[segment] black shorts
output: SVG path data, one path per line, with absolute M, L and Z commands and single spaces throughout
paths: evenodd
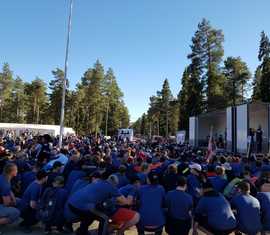
M 165 228 L 167 233 L 170 235 L 188 235 L 191 228 L 191 219 L 185 220 L 181 220 L 169 217 L 167 217 Z

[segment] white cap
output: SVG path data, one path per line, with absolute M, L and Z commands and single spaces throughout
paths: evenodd
M 202 171 L 202 169 L 201 165 L 197 163 L 194 163 L 189 166 L 191 168 L 189 169 L 194 169 L 198 171 Z

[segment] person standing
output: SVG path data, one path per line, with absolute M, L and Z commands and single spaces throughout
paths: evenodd
M 262 151 L 263 134 L 263 132 L 261 126 L 259 126 L 256 132 L 256 137 L 257 149 L 257 153 L 261 153 Z

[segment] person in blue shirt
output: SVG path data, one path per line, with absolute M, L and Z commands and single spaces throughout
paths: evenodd
M 4 166 L 2 175 L 0 175 L 0 225 L 10 224 L 13 223 L 18 220 L 18 219 L 20 215 L 20 211 L 16 208 L 15 209 L 16 203 L 16 199 L 11 189 L 11 181 L 17 174 L 17 167 L 15 164 L 9 163 Z
M 119 182 L 117 186 L 119 188 L 120 188 L 130 183 L 129 182 L 129 181 L 126 175 L 127 168 L 125 167 L 127 166 L 121 165 L 119 168 L 118 172 L 113 174 L 116 175 L 118 179 L 118 183 Z
M 52 187 L 52 183 L 53 184 L 55 178 L 61 174 L 61 172 L 63 165 L 61 162 L 57 161 L 55 161 L 51 170 L 48 174 L 48 178 L 46 186 L 48 187 Z
M 139 235 L 144 235 L 144 230 L 154 230 L 156 235 L 161 235 L 163 227 L 165 223 L 165 215 L 163 210 L 165 201 L 165 191 L 163 187 L 159 183 L 159 177 L 155 172 L 150 172 L 148 176 L 149 184 L 141 186 L 138 193 L 138 211 L 140 215 L 141 219 L 137 227 Z
M 244 181 L 239 184 L 239 188 L 241 192 L 240 194 L 236 196 L 231 200 L 231 204 L 232 206 L 236 211 L 237 220 L 238 224 L 238 228 L 240 231 L 249 235 L 256 235 L 260 230 L 261 232 L 262 227 L 260 215 L 260 204 L 258 200 L 254 197 L 250 195 L 250 184 L 246 181 Z
M 178 177 L 177 166 L 175 164 L 171 164 L 170 166 L 169 164 L 167 171 L 164 175 L 162 179 L 162 184 L 164 187 L 166 192 L 173 190 L 177 187 L 177 181 Z
M 257 199 L 259 200 L 261 208 L 261 217 L 263 229 L 264 231 L 262 232 L 269 232 L 270 230 L 270 181 L 267 179 L 261 181 L 259 186 L 260 190 L 260 191 L 257 195 Z
M 55 204 L 53 209 L 54 213 L 53 212 L 53 217 L 46 221 L 45 224 L 45 233 L 50 233 L 53 225 L 54 226 L 56 227 L 58 232 L 64 232 L 65 219 L 64 218 L 64 209 L 68 196 L 68 192 L 64 188 L 64 178 L 61 176 L 57 176 L 52 183 L 52 188 L 47 188 L 43 195 L 45 195 L 47 190 L 54 190 Z
M 86 176 L 86 172 L 84 171 L 80 168 L 74 168 L 76 169 L 72 170 L 68 176 L 68 177 L 65 184 L 65 189 L 70 193 L 75 182 L 79 179 L 81 179 Z
M 187 192 L 192 196 L 195 203 L 196 204 L 201 196 L 202 192 L 202 184 L 200 180 L 200 176 L 202 169 L 202 168 L 199 164 L 195 163 L 191 165 L 190 166 L 190 173 L 191 173 L 187 178 Z
M 99 226 L 99 230 L 98 234 L 103 235 L 107 233 L 109 216 L 99 209 L 102 204 L 110 200 L 115 199 L 118 204 L 124 205 L 128 204 L 127 199 L 118 192 L 116 185 L 109 180 L 102 180 L 100 176 L 96 175 L 96 178 L 92 178 L 92 183 L 83 188 L 71 195 L 67 202 L 68 207 L 65 212 L 67 219 L 75 219 L 75 221 L 79 220 L 81 222 L 80 227 L 77 234 L 84 235 L 88 233 L 88 227 L 94 220 L 98 220 L 100 222 Z M 131 226 L 135 225 L 138 222 L 139 218 L 138 214 L 129 210 L 124 210 L 124 212 L 133 212 L 131 213 L 127 213 L 125 219 L 118 211 L 112 212 L 112 216 L 113 220 L 120 220 L 116 217 L 122 217 L 123 221 L 123 224 L 120 232 L 122 235 L 124 231 Z M 75 214 L 77 216 L 75 218 L 71 215 Z M 114 177 L 117 182 L 117 179 L 114 175 Z M 123 210 L 119 211 L 122 212 Z M 117 214 L 117 216 L 114 215 Z
M 32 167 L 34 168 L 30 171 L 23 172 L 21 175 L 21 192 L 24 193 L 27 187 L 36 179 L 36 175 L 39 170 L 40 170 L 40 166 L 37 164 L 36 164 Z
M 81 189 L 86 186 L 90 183 L 90 179 L 88 175 L 86 175 L 86 176 L 75 181 L 75 182 L 72 187 L 71 191 L 69 192 L 70 194 L 71 195 Z
M 165 204 L 167 209 L 168 209 L 167 215 L 166 226 L 166 232 L 170 235 L 188 235 L 191 227 L 191 212 L 193 205 L 193 200 L 191 196 L 187 193 L 185 192 L 187 187 L 187 182 L 184 176 L 178 178 L 177 185 L 176 189 L 168 192 L 166 196 Z
M 217 166 L 216 168 L 216 172 L 217 176 L 213 177 L 210 177 L 209 179 L 213 186 L 215 190 L 215 191 L 220 193 L 223 192 L 224 188 L 227 186 L 228 182 L 226 178 L 225 172 L 225 168 L 220 166 Z
M 24 193 L 22 198 L 18 206 L 21 212 L 21 216 L 23 220 L 20 224 L 24 232 L 28 233 L 32 232 L 31 227 L 33 225 L 37 223 L 38 221 L 36 216 L 37 216 L 38 203 L 41 197 L 42 193 L 42 188 L 45 183 L 46 183 L 47 179 L 47 173 L 42 170 L 38 172 L 36 176 L 36 180 L 29 185 Z
M 208 181 L 203 184 L 203 196 L 199 201 L 197 206 L 195 210 L 195 221 L 193 229 L 196 235 L 198 228 L 207 234 L 210 232 L 215 235 L 227 235 L 234 231 L 236 227 L 236 220 L 229 203 L 224 196 L 216 192 L 215 191 L 210 181 Z
M 141 184 L 140 182 L 140 178 L 136 175 L 134 175 L 134 176 L 130 178 L 130 184 L 127 184 L 127 185 L 120 188 L 119 191 L 122 195 L 126 197 L 129 202 L 127 203 L 131 206 L 135 204 L 135 201 L 138 194 L 138 190 L 139 190 Z
M 141 165 L 141 171 L 137 173 L 137 174 L 140 179 L 140 181 L 142 185 L 147 184 L 147 176 L 150 171 L 150 168 L 148 163 L 144 163 L 142 164 Z

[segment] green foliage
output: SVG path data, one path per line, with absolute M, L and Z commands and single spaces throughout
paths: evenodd
M 270 42 L 268 37 L 265 33 L 264 30 L 261 34 L 261 38 L 260 42 L 258 58 L 261 63 L 257 69 L 255 75 L 254 83 L 253 98 L 255 100 L 260 100 L 264 102 L 270 102 L 270 50 Z
M 211 23 L 204 18 L 201 23 L 198 24 L 198 28 L 193 38 L 192 37 L 191 53 L 188 57 L 192 61 L 190 66 L 192 79 L 193 79 L 195 83 L 202 83 L 197 85 L 198 89 L 202 88 L 202 96 L 204 104 L 201 110 L 209 110 L 219 108 L 219 104 L 222 103 L 222 99 L 224 90 L 224 84 L 225 80 L 221 73 L 220 69 L 220 65 L 224 52 L 223 48 L 224 36 L 222 30 L 218 30 L 214 28 L 209 24 Z
M 251 74 L 245 62 L 242 61 L 240 57 L 235 58 L 233 57 L 228 57 L 224 62 L 224 67 L 223 71 L 225 78 L 226 76 L 225 91 L 224 96 L 226 100 L 227 105 L 234 105 L 245 102 L 246 92 L 247 94 L 248 83 L 251 77 Z
M 28 106 L 27 104 L 26 118 L 26 122 L 28 123 L 32 123 L 39 124 L 37 123 L 45 124 L 47 123 L 46 116 L 46 110 L 48 106 L 48 98 L 46 94 L 46 89 L 47 91 L 46 85 L 43 80 L 37 77 L 37 78 L 30 83 L 26 83 L 25 86 L 25 93 L 27 96 L 27 100 Z
M 137 134 L 141 134 L 141 135 L 150 137 L 154 135 L 158 135 L 165 136 L 174 135 L 178 129 L 179 116 L 178 103 L 176 99 L 172 95 L 169 84 L 168 79 L 165 79 L 162 87 L 161 91 L 157 91 L 156 96 L 151 96 L 150 99 L 149 110 L 148 108 L 147 114 L 143 114 L 142 117 L 137 120 L 132 126 Z
M 105 75 L 103 67 L 98 60 L 93 68 L 89 68 L 84 74 L 80 82 L 77 86 L 75 90 L 68 90 L 68 80 L 67 85 L 65 108 L 65 125 L 74 128 L 78 134 L 86 134 L 102 132 L 104 133 L 107 125 L 108 135 L 115 135 L 118 128 L 125 128 L 129 127 L 129 115 L 128 110 L 123 101 L 123 94 L 118 85 L 112 69 L 109 69 Z M 64 76 L 64 72 L 58 68 L 52 71 L 53 79 L 49 84 L 49 91 L 47 94 L 47 87 L 43 80 L 38 77 L 30 83 L 26 83 L 19 77 L 13 78 L 13 73 L 7 63 L 5 63 L 0 74 L 0 122 L 7 122 L 31 123 L 50 124 L 54 124 L 58 125 L 60 121 L 60 116 L 62 93 L 62 88 Z M 109 117 L 107 123 L 105 117 Z

